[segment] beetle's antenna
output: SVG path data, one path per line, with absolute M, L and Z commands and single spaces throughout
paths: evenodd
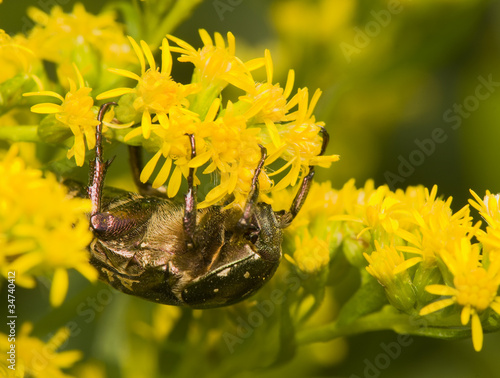
M 250 191 L 248 195 L 246 204 L 241 217 L 238 223 L 239 226 L 243 228 L 248 228 L 250 223 L 249 224 L 252 213 L 252 209 L 255 202 L 257 202 L 259 194 L 258 177 L 264 165 L 265 160 L 267 156 L 267 149 L 263 146 L 259 144 L 261 151 L 261 158 L 254 172 L 251 185 Z
M 91 169 L 91 173 L 89 179 L 88 194 L 92 202 L 91 217 L 101 211 L 101 204 L 102 190 L 106 171 L 111 162 L 111 160 L 104 162 L 102 156 L 103 155 L 102 148 L 102 125 L 104 116 L 110 106 L 117 105 L 115 102 L 110 102 L 102 105 L 99 110 L 97 120 L 98 118 L 99 123 L 96 127 L 95 161 L 90 163 Z
M 300 210 L 304 203 L 306 199 L 311 186 L 312 182 L 315 172 L 315 167 L 311 165 L 309 168 L 309 173 L 305 176 L 299 189 L 292 203 L 289 211 L 285 213 L 282 217 L 281 227 L 284 228 L 288 227 Z M 320 152 L 318 155 L 319 156 L 323 155 L 326 150 L 327 146 L 329 142 L 329 134 L 323 126 L 319 126 L 321 135 L 323 140 Z
M 189 168 L 189 171 L 187 179 L 188 189 L 185 195 L 185 207 L 183 221 L 184 229 L 187 239 L 187 245 L 188 249 L 194 249 L 194 238 L 196 227 L 196 188 L 194 185 L 194 168 Z M 196 150 L 195 139 L 193 134 L 185 134 L 190 138 L 191 152 L 191 159 L 196 158 Z

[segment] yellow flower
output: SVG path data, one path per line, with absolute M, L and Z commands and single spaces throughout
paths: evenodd
M 209 192 L 200 206 L 205 207 L 214 204 L 223 199 L 226 195 L 231 194 L 235 195 L 234 203 L 240 204 L 245 202 L 248 191 L 249 192 L 254 172 L 261 158 L 260 140 L 258 136 L 261 128 L 248 127 L 245 117 L 235 113 L 232 102 L 228 102 L 225 113 L 210 124 L 207 137 L 207 149 L 212 161 L 202 173 L 207 174 L 217 169 L 220 175 L 220 184 Z M 264 171 L 259 177 L 260 190 L 263 194 L 270 189 L 271 183 Z
M 227 47 L 221 34 L 215 32 L 214 41 L 204 29 L 200 29 L 199 34 L 204 45 L 203 48 L 197 50 L 189 44 L 179 38 L 169 35 L 167 37 L 178 45 L 178 47 L 171 47 L 171 51 L 183 54 L 177 59 L 181 62 L 191 62 L 195 67 L 192 83 L 200 83 L 205 87 L 213 88 L 219 93 L 228 83 L 247 92 L 253 92 L 255 89 L 255 84 L 250 72 L 262 66 L 264 61 L 260 58 L 244 63 L 235 56 L 235 39 L 233 34 L 228 31 L 227 36 L 228 43 Z
M 267 81 L 263 83 L 255 83 L 255 90 L 239 98 L 243 102 L 249 103 L 250 107 L 246 112 L 246 116 L 253 119 L 254 123 L 262 123 L 266 125 L 267 130 L 274 145 L 277 148 L 281 147 L 281 141 L 275 123 L 285 121 L 285 117 L 288 111 L 296 105 L 298 96 L 294 96 L 294 98 L 287 103 L 287 99 L 291 93 L 294 81 L 294 71 L 290 69 L 285 89 L 281 88 L 279 84 L 272 84 L 273 74 L 273 63 L 271 58 L 270 51 L 265 49 L 265 62 Z
M 85 86 L 84 80 L 75 64 L 74 68 L 78 78 L 79 87 L 77 90 L 76 84 L 69 78 L 70 89 L 64 98 L 58 93 L 50 91 L 45 91 L 25 93 L 24 96 L 48 96 L 56 98 L 61 101 L 61 105 L 50 103 L 45 103 L 37 104 L 31 107 L 31 112 L 42 114 L 54 114 L 56 119 L 63 125 L 71 130 L 74 135 L 74 145 L 68 152 L 68 159 L 75 155 L 75 161 L 78 166 L 83 166 L 85 155 L 85 140 L 89 151 L 95 147 L 95 131 L 96 127 L 99 123 L 92 108 L 94 103 L 93 98 L 89 95 L 92 89 Z
M 21 34 L 11 38 L 4 30 L 0 29 L 0 64 L 2 68 L 0 71 L 0 84 L 20 73 L 29 74 L 33 71 L 33 66 L 40 64 L 40 62 L 30 48 L 26 46 L 26 40 Z
M 297 96 L 297 110 L 289 113 L 283 119 L 292 121 L 276 125 L 282 145 L 278 148 L 273 147 L 273 144 L 269 144 L 269 157 L 265 164 L 269 164 L 279 158 L 283 159 L 288 162 L 272 174 L 274 175 L 280 173 L 289 167 L 289 171 L 281 181 L 275 186 L 274 190 L 278 191 L 288 186 L 294 186 L 298 181 L 301 173 L 307 174 L 310 166 L 318 165 L 322 167 L 329 167 L 331 163 L 339 160 L 339 155 L 333 155 L 319 156 L 323 142 L 323 138 L 321 134 L 321 128 L 325 126 L 323 122 L 316 122 L 315 118 L 312 114 L 322 91 L 317 90 L 313 96 L 310 102 L 307 88 L 298 90 Z
M 151 324 L 139 320 L 135 322 L 134 326 L 137 334 L 141 335 L 146 340 L 159 342 L 157 343 L 162 343 L 171 332 L 180 316 L 181 316 L 181 311 L 180 307 L 172 306 L 156 305 L 153 310 Z
M 68 286 L 67 270 L 73 268 L 91 280 L 96 278 L 96 271 L 89 265 L 87 247 L 92 239 L 85 213 L 90 211 L 90 201 L 86 199 L 68 199 L 66 188 L 59 184 L 52 174 L 43 179 L 41 171 L 26 167 L 24 161 L 17 157 L 17 149 L 15 144 L 0 164 L 0 245 L 1 275 L 7 277 L 9 271 L 16 271 L 16 284 L 30 288 L 35 286 L 35 276 L 50 274 L 54 275 L 50 295 L 51 305 L 58 306 L 64 299 Z
M 500 195 L 495 195 L 488 191 L 487 190 L 484 199 L 481 199 L 475 192 L 471 190 L 471 193 L 476 200 L 468 199 L 471 206 L 478 210 L 481 216 L 487 223 L 486 232 L 479 229 L 477 237 L 484 247 L 485 253 L 494 252 L 500 250 L 500 207 L 499 205 Z
M 319 272 L 322 268 L 328 264 L 330 260 L 329 247 L 328 243 L 324 240 L 310 234 L 306 227 L 300 237 L 297 233 L 295 236 L 295 251 L 293 254 L 293 260 L 289 255 L 285 255 L 286 258 L 294 264 L 301 270 L 307 273 L 314 273 Z
M 53 6 L 48 14 L 34 7 L 28 8 L 28 15 L 36 24 L 28 35 L 28 45 L 40 59 L 58 63 L 58 76 L 62 78 L 72 73 L 71 63 L 74 59 L 75 51 L 81 48 L 85 55 L 80 56 L 84 59 L 93 53 L 98 52 L 100 62 L 105 66 L 115 65 L 123 66 L 133 62 L 133 54 L 123 31 L 123 26 L 115 22 L 116 14 L 112 11 L 107 11 L 95 16 L 87 12 L 81 3 L 76 3 L 71 13 L 64 13 L 60 6 Z M 95 69 L 93 60 L 79 63 L 81 71 L 86 75 Z
M 478 210 L 480 214 L 485 220 L 490 227 L 495 228 L 500 228 L 500 207 L 499 202 L 500 198 L 500 194 L 493 194 L 487 190 L 484 199 L 481 199 L 474 191 L 470 190 L 471 194 L 472 194 L 476 201 L 471 199 L 469 202 L 474 208 Z
M 431 294 L 450 297 L 432 303 L 421 309 L 420 315 L 426 315 L 452 305 L 456 304 L 462 307 L 461 316 L 461 322 L 464 326 L 471 321 L 473 346 L 476 351 L 481 350 L 483 341 L 483 332 L 479 315 L 490 308 L 500 315 L 500 296 L 497 295 L 500 282 L 500 263 L 498 259 L 485 267 L 481 262 L 480 248 L 478 244 L 472 244 L 469 238 L 463 238 L 454 250 L 442 250 L 440 255 L 446 266 L 453 275 L 453 287 L 449 285 L 430 285 L 425 288 Z
M 158 150 L 145 166 L 141 173 L 140 178 L 142 182 L 146 182 L 151 176 L 161 156 L 165 157 L 165 160 L 153 183 L 153 187 L 157 188 L 164 184 L 169 176 L 173 164 L 175 161 L 175 166 L 168 184 L 167 193 L 169 197 L 174 197 L 180 188 L 182 176 L 187 176 L 189 168 L 188 165 L 191 154 L 191 147 L 186 133 L 193 134 L 199 129 L 201 122 L 194 114 L 188 116 L 178 108 L 174 108 L 170 111 L 169 118 L 169 125 L 168 129 L 164 128 L 161 124 L 151 124 L 151 133 L 156 141 L 156 147 Z M 201 137 L 196 140 L 196 148 L 197 152 L 202 153 L 204 144 Z M 199 183 L 195 178 L 195 184 Z M 204 157 L 201 154 L 197 156 Z
M 411 311 L 416 299 L 411 279 L 407 269 L 421 261 L 420 257 L 411 258 L 407 260 L 402 253 L 397 251 L 394 245 L 385 246 L 381 246 L 377 240 L 375 240 L 376 251 L 374 251 L 370 254 L 364 253 L 364 256 L 369 263 L 366 269 L 370 274 L 378 280 L 381 285 L 385 288 L 388 299 L 395 307 L 404 311 Z
M 197 86 L 193 85 L 183 85 L 172 80 L 171 75 L 172 59 L 167 39 L 163 39 L 162 44 L 162 61 L 161 70 L 157 67 L 152 53 L 148 45 L 144 41 L 140 41 L 140 47 L 135 40 L 129 37 L 130 42 L 139 60 L 141 67 L 141 76 L 129 71 L 121 69 L 110 68 L 109 71 L 128 78 L 135 79 L 138 83 L 135 88 L 118 88 L 102 93 L 96 97 L 99 100 L 129 94 L 134 95 L 133 107 L 136 112 L 141 115 L 141 126 L 135 129 L 128 134 L 125 139 L 126 141 L 138 135 L 142 134 L 145 139 L 149 138 L 151 134 L 152 122 L 158 121 L 163 128 L 168 129 L 170 124 L 168 115 L 172 109 L 190 114 L 186 109 L 189 105 L 186 96 L 197 91 Z M 146 60 L 150 68 L 146 70 Z
M 468 206 L 464 207 L 454 214 L 451 208 L 452 197 L 444 201 L 441 199 L 437 198 L 437 186 L 434 186 L 430 193 L 425 187 L 425 201 L 422 203 L 422 195 L 414 193 L 416 200 L 410 209 L 408 209 L 411 214 L 411 221 L 414 226 L 404 230 L 400 230 L 396 233 L 410 245 L 406 246 L 397 246 L 398 250 L 411 253 L 417 254 L 421 256 L 427 267 L 436 264 L 436 258 L 442 249 L 453 249 L 457 242 L 465 237 L 471 238 L 475 235 L 477 228 L 473 227 Z
M 71 333 L 69 329 L 65 328 L 61 328 L 46 342 L 30 335 L 33 329 L 33 325 L 30 322 L 22 324 L 16 336 L 15 347 L 16 354 L 15 357 L 15 370 L 8 369 L 9 361 L 4 357 L 9 355 L 10 347 L 10 343 L 6 334 L 0 333 L 0 349 L 3 357 L 0 364 L 0 371 L 4 372 L 6 378 L 34 377 L 39 378 L 70 378 L 60 370 L 71 367 L 74 363 L 82 358 L 83 354 L 80 350 L 73 350 L 58 352 L 57 351 L 61 346 L 69 338 Z

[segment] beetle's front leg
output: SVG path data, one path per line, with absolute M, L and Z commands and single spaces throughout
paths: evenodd
M 298 191 L 293 201 L 289 211 L 282 217 L 283 221 L 282 227 L 285 228 L 291 223 L 298 213 L 303 205 L 307 197 L 309 191 L 312 184 L 315 171 L 314 166 L 310 165 L 308 174 L 304 178 Z M 329 135 L 324 127 L 320 126 L 320 132 L 322 136 L 322 144 L 320 152 L 318 155 L 319 156 L 323 155 L 327 147 L 329 140 Z
M 196 207 L 196 188 L 194 185 L 194 168 L 189 168 L 189 171 L 187 179 L 188 189 L 185 195 L 185 207 L 183 221 L 184 231 L 186 236 L 187 242 L 187 247 L 192 250 L 194 247 L 194 239 L 196 228 L 196 218 L 197 214 Z M 196 156 L 196 149 L 194 135 L 192 134 L 185 134 L 190 138 L 191 154 L 191 160 Z
M 114 102 L 110 102 L 102 105 L 99 110 L 98 114 L 98 118 L 99 123 L 96 127 L 95 161 L 91 163 L 91 173 L 89 178 L 88 195 L 92 202 L 91 216 L 101 212 L 101 206 L 102 188 L 103 188 L 106 171 L 113 160 L 103 161 L 102 142 L 102 124 L 104 116 L 109 107 L 117 104 Z

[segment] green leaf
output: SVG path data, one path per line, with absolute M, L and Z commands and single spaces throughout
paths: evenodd
M 295 327 L 293 323 L 292 318 L 290 313 L 289 300 L 285 300 L 281 307 L 280 321 L 279 344 L 280 345 L 278 353 L 274 362 L 271 366 L 277 366 L 282 365 L 287 362 L 291 360 L 295 355 L 297 347 L 295 337 Z
M 346 303 L 345 303 L 340 312 L 337 320 L 337 324 L 340 328 L 343 325 L 351 323 L 361 317 L 379 310 L 388 303 L 384 289 L 377 280 L 366 272 L 361 272 L 362 276 L 362 285 Z

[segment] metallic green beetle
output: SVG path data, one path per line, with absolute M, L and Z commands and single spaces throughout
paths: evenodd
M 193 184 L 194 169 L 190 169 L 188 176 L 188 190 L 184 197 L 184 204 L 179 204 L 139 180 L 140 162 L 137 147 L 130 147 L 133 175 L 141 195 L 115 189 L 103 190 L 105 174 L 110 162 L 102 160 L 102 121 L 104 113 L 112 103 L 103 104 L 99 112 L 96 135 L 95 160 L 91 166 L 88 194 L 92 202 L 91 227 L 95 236 L 90 246 L 91 263 L 99 272 L 100 279 L 122 292 L 167 305 L 183 305 L 195 308 L 210 308 L 230 305 L 251 296 L 271 278 L 279 265 L 281 257 L 282 230 L 290 224 L 304 203 L 314 175 L 314 167 L 310 166 L 308 175 L 304 178 L 289 211 L 274 212 L 270 205 L 258 201 L 258 177 L 266 157 L 266 149 L 261 146 L 262 155 L 254 174 L 250 192 L 243 210 L 234 208 L 228 209 L 218 206 L 197 210 L 196 205 L 196 188 Z M 328 133 L 322 128 L 323 143 L 320 154 L 324 154 L 328 141 Z M 196 156 L 195 141 L 193 135 L 188 135 L 191 145 L 191 158 Z

